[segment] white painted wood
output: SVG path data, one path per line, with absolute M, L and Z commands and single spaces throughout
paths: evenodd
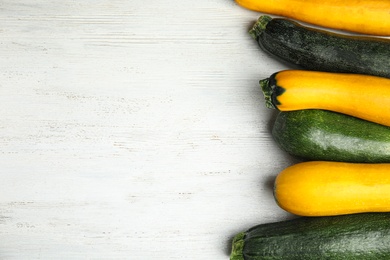
M 269 131 L 274 112 L 265 107 L 258 80 L 286 67 L 260 50 L 246 32 L 260 14 L 243 9 L 230 0 L 182 0 L 160 1 L 155 0 L 133 1 L 103 0 L 87 1 L 3 0 L 0 4 L 0 252 L 0 259 L 135 259 L 139 260 L 162 259 L 229 259 L 231 236 L 256 224 L 280 220 L 290 216 L 276 206 L 272 196 L 272 182 L 275 175 L 292 161 L 275 146 Z

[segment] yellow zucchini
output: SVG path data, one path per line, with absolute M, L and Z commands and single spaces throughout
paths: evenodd
M 302 216 L 326 216 L 339 215 L 368 212 L 390 212 L 390 164 L 371 164 L 319 161 L 311 161 L 296 164 L 287 168 L 280 173 L 275 180 L 274 193 L 275 198 L 279 206 L 285 210 L 291 213 Z
M 339 215 L 368 212 L 390 212 L 390 164 L 372 164 L 318 161 L 311 161 L 296 164 L 287 168 L 280 173 L 275 180 L 274 193 L 275 198 L 279 206 L 290 213 L 303 216 L 326 216 Z
M 366 34 L 388 36 L 390 35 L 390 0 L 352 0 L 348 1 L 342 0 L 324 0 L 326 1 L 315 0 L 235 0 L 239 5 L 248 9 L 274 15 L 282 16 L 324 27 Z
M 296 70 L 286 70 L 275 73 L 268 78 L 260 81 L 266 102 L 267 107 L 271 108 L 275 108 L 281 111 L 290 111 L 306 109 L 319 109 L 337 112 L 385 125 L 390 126 L 390 79 L 381 77 L 356 74 L 351 74 Z

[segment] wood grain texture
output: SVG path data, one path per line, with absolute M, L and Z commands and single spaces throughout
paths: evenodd
M 232 235 L 256 224 L 279 220 L 289 216 L 275 205 L 270 187 L 275 175 L 292 161 L 275 146 L 268 129 L 274 113 L 265 106 L 257 81 L 285 67 L 261 51 L 246 31 L 260 14 L 242 9 L 229 0 L 115 1 L 54 1 L 4 0 L 0 5 L 0 198 L 0 259 L 228 259 Z

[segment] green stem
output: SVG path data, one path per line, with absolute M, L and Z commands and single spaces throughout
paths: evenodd
M 245 232 L 241 232 L 234 237 L 232 245 L 232 251 L 230 256 L 230 260 L 244 260 L 243 253 L 244 244 Z
M 259 83 L 262 89 L 265 100 L 266 104 L 265 102 L 267 108 L 276 109 L 276 107 L 273 103 L 272 101 L 272 97 L 273 91 L 269 84 L 269 78 L 265 78 L 267 79 L 261 79 Z
M 256 23 L 253 26 L 249 31 L 249 33 L 256 41 L 266 28 L 267 24 L 273 19 L 269 16 L 263 15 L 264 16 L 260 16 Z

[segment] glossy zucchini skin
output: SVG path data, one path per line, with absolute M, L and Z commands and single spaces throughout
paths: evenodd
M 319 160 L 349 162 L 376 163 L 390 163 L 390 127 L 378 124 L 339 113 L 329 111 L 312 109 L 314 110 L 303 110 L 284 112 L 280 112 L 277 116 L 272 129 L 272 135 L 277 144 L 285 151 L 290 154 L 306 160 Z
M 307 27 L 288 19 L 278 18 L 273 19 L 268 16 L 261 16 L 250 31 L 251 36 L 256 39 L 261 47 L 268 52 L 278 57 L 283 60 L 299 66 L 303 69 L 333 72 L 339 72 L 365 74 L 386 77 L 390 77 L 390 40 L 385 38 L 348 35 Z
M 284 259 L 282 260 L 329 259 L 335 260 L 342 259 L 362 259 L 366 260 L 373 259 L 390 259 L 390 213 L 363 213 L 359 214 L 344 215 L 325 217 L 302 217 L 280 222 L 271 223 L 258 225 L 244 232 L 238 234 L 234 237 L 230 259 L 237 260 Z

